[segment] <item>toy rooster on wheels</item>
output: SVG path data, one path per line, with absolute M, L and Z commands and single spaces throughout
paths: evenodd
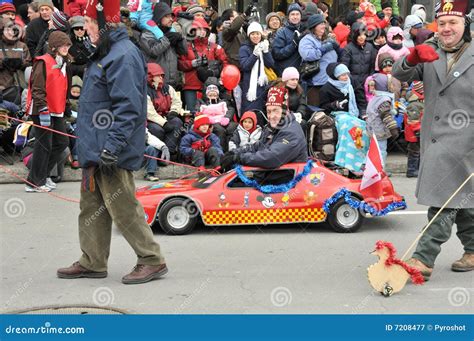
M 376 291 L 387 297 L 402 290 L 410 277 L 413 283 L 419 285 L 424 283 L 423 277 L 420 271 L 410 266 L 401 260 L 396 258 L 396 251 L 394 246 L 390 242 L 378 241 L 375 249 L 371 254 L 377 255 L 379 258 L 379 262 L 370 266 L 368 269 L 368 276 L 369 282 Z

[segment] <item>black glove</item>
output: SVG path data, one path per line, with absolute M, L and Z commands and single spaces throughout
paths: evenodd
M 393 15 L 390 20 L 390 25 L 396 27 L 400 27 L 400 17 L 396 15 Z
M 300 41 L 303 37 L 303 35 L 297 31 L 294 31 L 293 40 L 294 43 L 297 47 Z
M 234 153 L 235 152 L 230 151 L 225 154 L 224 155 L 221 159 L 221 167 L 224 173 L 232 169 L 234 164 L 236 164 L 240 162 L 240 158 L 239 155 Z
M 386 17 L 385 16 L 384 12 L 380 11 L 378 12 L 376 13 L 378 14 L 376 14 L 379 19 L 382 20 Z
M 99 167 L 102 172 L 107 176 L 112 176 L 117 169 L 118 158 L 119 157 L 115 155 L 106 150 L 103 150 L 100 156 L 100 162 Z
M 21 58 L 4 58 L 2 62 L 4 68 L 5 68 L 10 71 L 16 71 L 21 68 L 23 63 Z
M 189 20 L 194 20 L 194 15 L 190 13 L 186 12 L 179 12 L 177 16 L 179 17 L 177 18 L 181 18 Z
M 251 16 L 252 11 L 254 6 L 253 3 L 250 3 L 247 7 L 245 11 L 244 10 L 244 14 L 248 17 Z
M 170 111 L 166 116 L 167 119 L 170 120 L 177 117 L 178 118 L 180 117 L 178 113 L 174 111 Z
M 165 122 L 165 124 L 161 127 L 164 129 L 165 133 L 169 133 L 174 131 L 174 127 L 172 126 L 167 122 Z
M 168 40 L 169 40 L 171 45 L 175 45 L 183 40 L 184 38 L 181 33 L 177 32 L 172 32 L 170 31 L 165 34 L 165 35 Z

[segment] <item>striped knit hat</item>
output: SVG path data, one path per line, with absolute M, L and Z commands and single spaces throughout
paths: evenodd
M 11 12 L 16 13 L 16 9 L 14 5 L 10 3 L 4 2 L 0 4 L 0 14 Z
M 52 23 L 53 21 L 53 26 L 56 30 L 65 31 L 68 29 L 68 18 L 66 14 L 62 12 L 58 11 L 59 12 L 54 12 L 51 17 Z

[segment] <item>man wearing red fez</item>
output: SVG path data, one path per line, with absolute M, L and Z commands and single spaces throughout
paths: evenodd
M 227 171 L 235 164 L 241 164 L 247 166 L 252 166 L 271 169 L 275 169 L 287 163 L 300 162 L 306 162 L 308 157 L 306 139 L 300 124 L 297 122 L 292 114 L 287 114 L 288 110 L 288 93 L 286 88 L 282 87 L 271 87 L 267 96 L 266 108 L 268 123 L 265 127 L 260 140 L 256 143 L 239 148 L 225 154 L 221 161 L 222 168 Z
M 120 22 L 120 2 L 116 0 L 89 0 L 85 12 L 85 28 L 92 43 L 96 48 L 84 75 L 84 81 L 79 104 L 79 113 L 77 121 L 78 149 L 79 163 L 83 170 L 80 204 L 79 225 L 79 237 L 82 256 L 70 267 L 60 269 L 56 272 L 59 278 L 71 279 L 84 277 L 89 278 L 102 278 L 107 276 L 107 263 L 110 249 L 112 222 L 116 225 L 137 255 L 137 262 L 131 273 L 122 278 L 123 284 L 135 284 L 144 283 L 162 276 L 168 271 L 159 245 L 153 239 L 151 228 L 147 225 L 143 208 L 135 197 L 135 186 L 132 172 L 141 168 L 145 147 L 145 136 L 147 80 L 146 63 L 142 54 L 129 39 L 126 28 Z
M 435 218 L 418 243 L 417 248 L 409 262 L 413 266 L 419 269 L 427 279 L 432 273 L 436 258 L 441 250 L 441 246 L 451 237 L 453 224 L 457 225 L 457 235 L 463 246 L 463 256 L 452 264 L 451 271 L 464 272 L 474 270 L 474 221 L 473 178 L 448 202 L 455 192 L 474 171 L 474 127 L 473 94 L 474 66 L 474 50 L 467 20 L 465 16 L 467 8 L 467 0 L 443 0 L 436 15 L 438 30 L 437 37 L 431 39 L 422 44 L 410 49 L 410 54 L 394 63 L 392 72 L 393 76 L 403 82 L 411 82 L 417 80 L 424 81 L 425 109 L 421 124 L 421 162 L 416 192 L 419 204 L 429 206 L 428 217 L 430 221 Z M 446 208 L 440 211 L 446 202 Z

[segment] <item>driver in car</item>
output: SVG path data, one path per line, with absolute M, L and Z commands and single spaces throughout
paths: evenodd
M 234 164 L 271 169 L 278 168 L 284 164 L 298 162 L 306 162 L 308 157 L 306 139 L 300 124 L 296 121 L 294 116 L 288 112 L 288 91 L 283 87 L 270 87 L 267 97 L 266 108 L 268 123 L 265 127 L 260 140 L 256 143 L 233 150 L 225 154 L 221 160 L 221 166 L 224 171 L 230 170 Z

